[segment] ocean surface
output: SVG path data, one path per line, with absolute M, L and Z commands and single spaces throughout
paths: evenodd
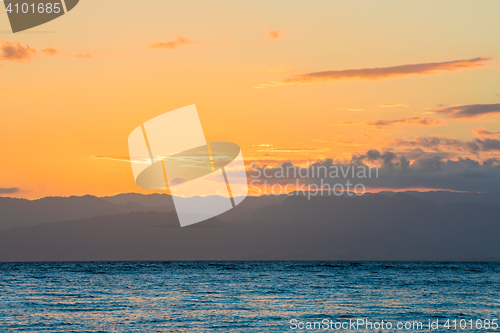
M 380 332 L 408 331 L 413 332 L 500 332 L 495 325 L 500 317 L 500 263 L 387 262 L 283 262 L 83 262 L 51 263 L 0 263 L 0 332 L 256 332 L 319 331 Z M 354 328 L 351 323 L 363 320 L 365 324 Z M 396 329 L 398 324 L 403 325 L 401 330 Z M 433 326 L 429 330 L 429 320 Z

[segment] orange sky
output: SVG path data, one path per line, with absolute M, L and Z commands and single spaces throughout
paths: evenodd
M 477 138 L 500 139 L 495 105 L 500 103 L 500 2 L 495 0 L 478 3 L 467 1 L 398 1 L 376 2 L 288 1 L 215 2 L 150 0 L 146 2 L 85 0 L 63 17 L 28 31 L 15 34 L 10 33 L 6 13 L 0 15 L 0 188 L 20 188 L 11 196 L 35 198 L 51 195 L 111 195 L 124 192 L 152 193 L 135 185 L 128 159 L 127 136 L 141 123 L 167 111 L 195 103 L 208 141 L 229 141 L 240 145 L 246 161 L 266 161 L 273 163 L 290 160 L 296 163 L 326 158 L 347 159 L 370 149 L 403 151 L 418 148 L 433 151 L 422 138 L 443 137 L 466 143 Z M 482 160 L 500 155 L 498 150 L 468 151 L 456 143 L 438 148 L 450 153 L 453 159 L 462 156 Z M 491 105 L 479 107 L 465 107 L 476 104 Z

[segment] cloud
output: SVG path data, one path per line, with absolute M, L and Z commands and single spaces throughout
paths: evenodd
M 473 159 L 459 157 L 455 160 L 445 159 L 441 156 L 437 155 L 424 155 L 420 157 L 412 162 L 403 154 L 398 155 L 389 151 L 381 153 L 376 150 L 372 150 L 363 155 L 353 157 L 353 161 L 357 163 L 370 162 L 379 162 L 381 165 L 379 178 L 374 180 L 368 180 L 367 184 L 372 187 L 407 188 L 448 189 L 448 190 L 482 192 L 498 191 L 498 187 L 500 184 L 500 161 L 496 159 L 488 159 L 481 162 Z
M 300 74 L 281 81 L 274 82 L 267 84 L 262 84 L 254 88 L 262 88 L 295 85 L 305 85 L 317 82 L 323 82 L 351 78 L 375 80 L 412 75 L 425 75 L 434 74 L 440 71 L 456 71 L 460 69 L 474 68 L 482 66 L 485 61 L 490 61 L 490 58 L 476 57 L 476 58 L 464 60 L 457 60 L 442 62 L 411 64 L 388 67 L 338 70 L 333 70 Z
M 331 124 L 331 126 L 345 126 L 356 125 L 360 125 L 365 124 L 365 122 L 355 121 L 346 121 L 341 123 L 335 124 Z
M 252 186 L 260 184 L 253 181 L 258 180 L 262 184 L 265 180 L 268 186 L 275 184 L 293 184 L 297 181 L 301 184 L 312 186 L 344 184 L 349 180 L 353 189 L 356 184 L 362 184 L 368 189 L 443 189 L 456 191 L 479 192 L 497 192 L 500 187 L 500 161 L 494 158 L 480 161 L 469 158 L 446 159 L 438 155 L 424 154 L 412 162 L 408 156 L 390 151 L 381 151 L 372 149 L 361 155 L 353 155 L 350 161 L 336 161 L 330 158 L 310 162 L 305 166 L 299 167 L 288 161 L 273 167 L 260 164 L 253 165 L 247 172 Z M 358 175 L 361 169 L 365 169 L 365 177 Z M 373 168 L 369 177 L 369 167 Z M 335 169 L 338 172 L 332 173 Z
M 495 138 L 496 132 L 488 132 L 492 134 L 493 138 L 484 138 L 484 132 L 480 132 L 483 138 L 475 138 L 467 141 L 439 136 L 418 137 L 413 140 L 403 140 L 401 139 L 395 140 L 394 146 L 403 146 L 429 148 L 436 150 L 445 149 L 449 149 L 458 151 L 467 152 L 477 155 L 481 152 L 500 152 L 500 138 Z
M 279 39 L 283 37 L 284 31 L 282 30 L 269 30 L 268 33 L 268 38 L 273 39 Z
M 335 140 L 337 141 L 332 141 L 333 143 L 350 147 L 357 147 L 364 146 L 366 145 L 353 140 Z
M 320 152 L 324 152 L 329 151 L 329 148 L 302 148 L 296 147 L 294 148 L 275 148 L 260 150 L 257 151 L 259 152 L 263 152 L 282 153 L 305 153 Z
M 162 48 L 171 49 L 175 49 L 179 46 L 195 44 L 199 43 L 200 42 L 190 40 L 184 37 L 180 36 L 176 36 L 174 40 L 169 41 L 165 42 L 158 42 L 149 46 L 148 48 L 153 49 L 164 49 Z
M 500 151 L 500 140 L 496 139 L 475 139 L 474 142 L 480 146 L 482 152 L 483 151 L 487 151 L 485 152 L 494 151 Z
M 105 156 L 95 155 L 91 157 L 94 159 L 98 159 L 115 161 L 126 162 L 131 162 L 129 157 L 122 156 L 124 157 L 118 156 Z
M 0 195 L 7 194 L 12 194 L 17 193 L 21 191 L 19 188 L 15 187 L 11 188 L 0 188 Z
M 78 54 L 74 56 L 75 58 L 90 59 L 94 59 L 94 56 L 89 53 L 88 51 L 83 52 L 85 53 Z
M 65 54 L 63 52 L 48 45 L 46 48 L 38 50 L 32 48 L 28 45 L 23 46 L 20 42 L 16 41 L 6 41 L 0 39 L 0 60 L 24 63 L 31 62 L 31 60 L 38 59 L 38 55 L 54 56 L 61 55 Z M 73 57 L 87 59 L 92 59 L 95 57 L 87 51 L 76 55 Z
M 46 54 L 50 56 L 55 56 L 61 54 L 62 54 L 62 52 L 50 46 L 46 48 L 41 50 L 41 52 Z
M 37 53 L 36 49 L 32 48 L 26 44 L 24 47 L 19 41 L 8 41 L 0 39 L 0 60 L 16 62 L 25 63 L 30 61 L 36 58 Z
M 455 119 L 460 118 L 476 118 L 483 115 L 500 113 L 500 104 L 473 104 L 471 105 L 459 105 L 445 108 L 436 110 L 436 112 L 445 115 L 446 117 Z
M 379 107 L 385 108 L 392 107 L 410 107 L 410 106 L 406 104 L 396 103 L 387 103 L 379 105 Z
M 351 121 L 347 121 L 340 124 L 341 125 L 365 125 L 379 127 L 389 126 L 399 124 L 407 125 L 430 126 L 443 126 L 444 124 L 441 120 L 437 118 L 427 117 L 420 117 L 416 116 L 414 117 L 397 119 L 387 120 L 376 120 L 363 122 Z
M 416 116 L 416 117 L 405 118 L 390 120 L 382 120 L 370 121 L 366 122 L 367 125 L 379 127 L 388 126 L 396 124 L 406 124 L 410 125 L 429 126 L 442 126 L 443 122 L 438 118 L 424 117 L 420 117 Z
M 480 146 L 479 146 L 477 142 L 471 141 L 463 141 L 458 139 L 450 138 L 442 136 L 429 136 L 425 137 L 417 137 L 413 140 L 409 140 L 397 139 L 394 144 L 396 146 L 405 146 L 422 148 L 426 148 L 435 150 L 444 149 L 451 149 L 461 151 L 466 151 L 472 153 L 476 153 L 482 150 Z
M 364 109 L 358 108 L 341 108 L 340 110 L 353 112 L 357 112 L 364 111 Z
M 472 132 L 474 134 L 478 137 L 481 138 L 491 138 L 491 137 L 500 139 L 500 131 L 497 132 L 489 131 L 484 128 L 476 128 L 478 129 L 473 129 Z

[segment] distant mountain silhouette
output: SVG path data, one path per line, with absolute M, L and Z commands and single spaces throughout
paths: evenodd
M 173 211 L 174 209 L 173 201 L 169 195 L 165 194 L 154 194 L 146 195 L 134 193 L 129 193 L 125 194 L 120 194 L 108 197 L 102 197 L 102 199 L 112 203 L 119 204 L 136 203 L 146 207 L 153 207 L 155 208 L 167 206 Z M 237 206 L 243 206 L 248 208 L 255 209 L 268 205 L 282 202 L 288 197 L 284 195 L 282 196 L 272 196 L 250 197 L 247 198 Z M 200 197 L 193 197 L 184 199 L 192 202 L 197 205 L 197 201 L 202 200 Z
M 130 202 L 126 204 L 115 204 L 103 199 L 88 195 L 79 197 L 74 196 L 70 197 L 48 197 L 36 200 L 31 200 L 0 197 L 0 230 L 20 226 L 28 226 L 46 222 L 74 220 L 103 215 L 108 215 L 124 213 L 136 211 L 147 211 L 152 210 L 137 203 Z M 168 206 L 165 204 L 164 211 L 168 210 Z
M 481 204 L 493 204 L 500 205 L 500 192 L 488 193 L 457 192 L 445 191 L 429 191 L 425 192 L 411 191 L 398 192 L 388 191 L 383 191 L 375 194 L 380 194 L 387 196 L 392 197 L 398 193 L 403 193 L 441 205 L 444 204 L 464 202 L 469 202 Z M 134 193 L 129 193 L 100 198 L 109 202 L 117 204 L 137 203 L 146 207 L 151 207 L 156 210 L 160 207 L 164 208 L 167 204 L 173 211 L 173 202 L 168 194 L 154 194 L 146 195 Z M 252 200 L 245 200 L 244 203 L 247 207 L 255 208 L 284 201 L 288 197 L 284 195 L 275 196 L 270 196 L 252 197 Z M 364 196 L 375 195 L 367 192 Z
M 138 212 L 70 221 L 45 223 L 33 226 L 15 228 L 0 232 L 0 261 L 57 261 L 148 260 L 296 260 L 308 259 L 345 260 L 500 260 L 500 243 L 497 238 L 500 233 L 500 206 L 471 203 L 456 203 L 440 205 L 405 194 L 398 193 L 391 197 L 382 194 L 350 198 L 346 197 L 313 197 L 309 200 L 303 196 L 290 196 L 275 204 L 261 206 L 249 213 L 253 198 L 246 198 L 239 211 L 235 209 L 210 220 L 180 229 L 175 213 Z
M 171 209 L 173 209 L 173 201 L 168 194 L 160 194 L 156 193 L 147 195 L 136 193 L 124 193 L 116 195 L 112 196 L 102 197 L 100 198 L 111 203 L 118 204 L 124 204 L 135 203 L 145 207 L 162 207 L 167 206 Z
M 93 196 L 50 197 L 34 200 L 0 197 L 0 231 L 14 227 L 35 225 L 41 223 L 49 222 L 77 220 L 104 215 L 111 215 L 132 212 L 144 211 L 167 212 L 175 212 L 172 196 L 165 194 L 155 194 L 145 195 L 134 193 L 130 193 L 100 198 Z M 254 210 L 267 205 L 283 201 L 286 196 L 274 197 L 254 197 L 248 198 L 238 206 L 238 210 L 230 213 L 226 217 L 231 218 L 237 215 L 248 215 Z M 196 197 L 183 199 L 192 202 L 189 204 L 198 205 L 200 200 L 217 200 L 216 196 L 205 198 Z
M 441 205 L 444 204 L 464 202 L 469 202 L 483 204 L 491 204 L 500 205 L 500 192 L 486 193 L 461 192 L 439 191 L 429 191 L 425 192 L 409 191 L 401 192 L 418 198 L 427 200 Z M 390 196 L 394 196 L 397 192 L 386 191 L 378 193 Z

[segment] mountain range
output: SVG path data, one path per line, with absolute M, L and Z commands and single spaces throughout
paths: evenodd
M 427 198 L 420 192 L 395 193 L 389 192 L 359 196 L 312 196 L 309 201 L 305 194 L 249 197 L 235 208 L 214 218 L 188 227 L 180 228 L 171 197 L 165 194 L 144 195 L 131 193 L 99 198 L 91 196 L 60 198 L 46 198 L 35 200 L 0 198 L 0 261 L 96 261 L 129 260 L 495 260 L 500 260 L 499 224 L 500 204 L 483 204 L 479 196 L 471 200 L 469 193 L 442 192 L 428 193 Z M 202 198 L 187 198 L 193 205 Z

